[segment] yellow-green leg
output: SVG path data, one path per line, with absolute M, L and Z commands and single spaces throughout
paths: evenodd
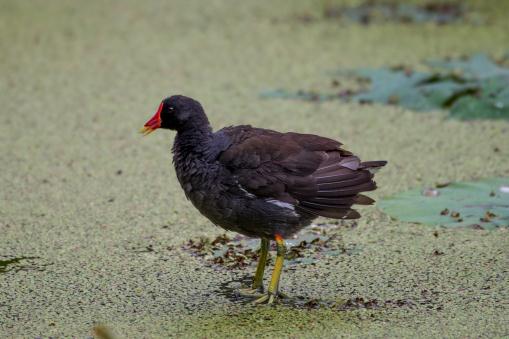
M 260 247 L 260 254 L 258 263 L 256 271 L 251 288 L 243 289 L 239 290 L 241 295 L 250 296 L 258 296 L 258 294 L 263 291 L 263 282 L 264 272 L 266 264 L 268 254 L 269 246 L 269 240 L 262 237 Z
M 279 283 L 284 261 L 284 257 L 286 250 L 284 239 L 280 236 L 276 236 L 275 238 L 277 249 L 277 255 L 270 283 L 268 289 L 267 294 L 254 301 L 257 304 L 265 303 L 272 304 L 279 295 L 278 288 L 279 290 Z
M 265 238 L 261 239 L 260 251 L 260 255 L 259 260 L 253 282 L 252 288 L 254 289 L 258 289 L 263 288 L 263 282 L 264 272 L 266 264 L 268 254 L 269 246 L 269 240 Z

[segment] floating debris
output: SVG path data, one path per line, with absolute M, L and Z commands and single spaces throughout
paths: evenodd
M 443 188 L 448 186 L 452 183 L 448 181 L 446 182 L 440 182 L 435 184 L 435 187 L 438 188 Z
M 275 90 L 270 90 L 264 91 L 260 94 L 262 98 L 271 98 L 294 99 L 316 102 L 328 101 L 343 98 L 353 94 L 349 92 L 347 93 L 342 92 L 334 93 L 319 93 L 315 91 L 307 90 L 299 90 L 295 92 L 287 91 L 283 89 L 277 89 Z
M 241 235 L 237 235 L 232 238 L 225 234 L 212 239 L 207 238 L 191 239 L 181 248 L 195 256 L 203 260 L 207 266 L 221 267 L 231 269 L 241 269 L 256 264 L 259 257 L 259 239 L 249 238 Z M 356 244 L 345 245 L 339 235 L 330 231 L 335 230 L 337 225 L 328 226 L 323 225 L 314 225 L 300 232 L 294 237 L 286 240 L 287 247 L 286 258 L 288 266 L 301 264 L 303 265 L 315 263 L 319 259 L 325 256 L 333 257 L 344 254 L 349 255 L 357 253 L 360 250 Z M 274 244 L 272 244 L 271 250 L 275 250 Z M 268 263 L 272 259 L 269 254 Z
M 444 252 L 440 250 L 436 250 L 438 249 L 434 250 L 432 254 L 435 256 L 439 256 L 444 255 Z
M 106 326 L 102 325 L 98 325 L 93 328 L 93 332 L 94 338 L 101 339 L 114 339 L 114 337 Z
M 432 188 L 426 188 L 422 191 L 422 195 L 428 197 L 436 197 L 440 195 L 440 194 L 439 190 Z
M 458 1 L 451 1 L 447 2 L 437 1 L 431 1 L 421 4 L 398 3 L 394 1 L 380 1 L 368 0 L 356 6 L 330 5 L 326 5 L 323 9 L 321 16 L 308 13 L 302 13 L 294 15 L 294 19 L 305 24 L 309 24 L 323 19 L 331 21 L 338 21 L 342 22 L 347 21 L 367 25 L 374 23 L 381 23 L 394 22 L 402 24 L 410 24 L 433 23 L 440 25 L 445 25 L 457 23 L 463 23 L 479 25 L 485 22 L 484 18 L 477 12 L 471 11 L 462 3 Z M 274 22 L 278 22 L 277 18 Z
M 376 299 L 369 299 L 361 297 L 356 297 L 344 300 L 335 301 L 323 300 L 314 298 L 310 299 L 301 297 L 282 299 L 281 304 L 298 308 L 313 309 L 326 308 L 338 311 L 347 311 L 361 309 L 378 309 L 391 308 L 410 307 L 414 307 L 417 303 L 408 299 L 387 300 L 383 301 Z
M 294 308 L 309 309 L 317 309 L 322 308 L 331 309 L 337 311 L 347 311 L 359 309 L 382 309 L 406 307 L 413 307 L 418 303 L 408 299 L 381 300 L 372 298 L 356 297 L 346 299 L 326 300 L 315 298 L 311 298 L 300 296 L 294 296 L 283 294 L 282 298 L 278 300 L 281 305 Z M 239 292 L 239 288 L 243 286 L 249 286 L 252 282 L 252 277 L 249 275 L 244 275 L 231 281 L 222 283 L 216 293 L 223 296 L 233 302 L 247 305 L 252 303 L 252 298 L 242 297 Z M 423 299 L 419 303 L 424 304 L 431 304 L 432 302 L 428 295 L 423 295 Z
M 489 211 L 486 211 L 483 217 L 481 218 L 480 219 L 481 222 L 490 222 L 493 218 L 497 217 L 497 215 Z
M 410 300 L 406 299 L 388 300 L 384 301 L 380 301 L 376 299 L 365 299 L 361 297 L 350 299 L 346 301 L 346 302 L 337 306 L 337 308 L 341 310 L 358 309 L 370 309 L 387 308 L 408 306 L 412 307 L 416 304 Z
M 341 20 L 347 19 L 364 25 L 368 25 L 375 22 L 423 23 L 432 22 L 442 25 L 449 24 L 463 20 L 467 20 L 467 11 L 464 5 L 459 2 L 430 2 L 418 5 L 390 2 L 383 2 L 367 1 L 353 7 L 343 6 L 327 6 L 323 12 L 323 17 L 330 20 L 338 19 Z

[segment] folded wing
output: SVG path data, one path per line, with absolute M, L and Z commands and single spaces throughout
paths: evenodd
M 246 126 L 224 128 L 219 132 L 231 139 L 230 146 L 219 154 L 218 160 L 232 172 L 242 189 L 261 198 L 273 199 L 292 204 L 301 212 L 313 215 L 341 219 L 354 219 L 360 217 L 359 213 L 350 207 L 355 204 L 368 205 L 374 202 L 371 198 L 364 196 L 361 192 L 374 190 L 376 186 L 373 177 L 375 170 L 385 165 L 385 161 L 361 162 L 358 157 L 341 148 L 341 143 L 334 140 L 314 135 L 293 133 L 281 133 L 270 130 L 254 128 Z

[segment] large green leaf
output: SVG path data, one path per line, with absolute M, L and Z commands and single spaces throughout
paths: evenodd
M 449 116 L 463 120 L 476 119 L 509 119 L 509 69 L 498 64 L 484 54 L 476 54 L 469 58 L 440 60 L 428 62 L 429 66 L 435 67 L 435 72 L 419 72 L 409 69 L 401 68 L 361 69 L 346 73 L 357 82 L 358 88 L 346 88 L 322 91 L 309 91 L 303 90 L 295 92 L 283 90 L 267 91 L 261 94 L 263 98 L 275 98 L 298 99 L 318 102 L 337 99 L 344 100 L 352 100 L 362 103 L 379 103 L 397 105 L 417 111 L 426 111 L 442 109 L 449 109 Z M 345 75 L 344 71 L 337 75 Z
M 400 193 L 380 201 L 378 205 L 384 212 L 395 218 L 403 221 L 434 225 L 441 225 L 447 227 L 471 227 L 489 229 L 501 227 L 509 227 L 509 178 L 492 178 L 474 182 L 466 182 L 454 183 L 442 188 L 430 189 L 416 189 Z
M 494 61 L 485 54 L 478 53 L 473 55 L 469 58 L 450 59 L 442 60 L 435 60 L 429 61 L 426 63 L 440 71 L 446 70 L 458 73 L 463 77 L 467 79 L 482 79 L 502 76 L 509 77 L 509 69 L 503 67 L 494 62 Z
M 377 102 L 387 104 L 397 104 L 418 111 L 427 111 L 447 107 L 449 102 L 457 96 L 478 90 L 478 86 L 474 83 L 464 82 L 451 75 L 446 75 L 418 72 L 413 72 L 384 68 L 380 69 L 364 69 L 355 71 L 356 75 L 370 81 L 370 88 L 353 96 L 352 99 L 361 102 Z
M 396 71 L 386 68 L 380 69 L 362 69 L 354 72 L 356 76 L 369 80 L 370 84 L 369 90 L 364 91 L 351 98 L 360 102 L 378 102 L 388 104 L 407 104 L 417 110 L 423 110 L 430 109 L 428 100 L 422 94 L 415 90 L 416 86 L 420 83 L 429 79 L 430 75 L 425 73 L 415 72 L 407 73 L 402 70 Z
M 464 96 L 459 98 L 452 106 L 450 112 L 450 116 L 465 120 L 470 119 L 478 119 L 482 118 L 497 119 L 509 119 L 509 77 L 500 76 L 498 77 L 487 78 L 480 81 L 480 87 L 475 96 Z

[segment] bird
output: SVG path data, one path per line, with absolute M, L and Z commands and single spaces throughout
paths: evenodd
M 155 114 L 145 123 L 140 132 L 147 135 L 158 129 L 164 129 L 176 131 L 172 149 L 174 166 L 177 178 L 186 196 L 198 211 L 216 225 L 226 230 L 236 232 L 246 236 L 261 239 L 259 259 L 251 286 L 242 290 L 242 295 L 253 297 L 256 304 L 272 304 L 284 295 L 278 290 L 286 250 L 285 241 L 319 217 L 338 219 L 357 219 L 361 215 L 351 206 L 373 204 L 374 200 L 360 193 L 377 189 L 373 173 L 386 165 L 386 161 L 361 161 L 358 156 L 344 149 L 339 141 L 317 135 L 292 132 L 283 132 L 243 125 L 225 127 L 214 132 L 202 105 L 194 99 L 181 95 L 172 95 L 160 103 Z M 266 293 L 263 287 L 263 280 L 270 240 L 276 242 L 276 257 L 272 275 Z

